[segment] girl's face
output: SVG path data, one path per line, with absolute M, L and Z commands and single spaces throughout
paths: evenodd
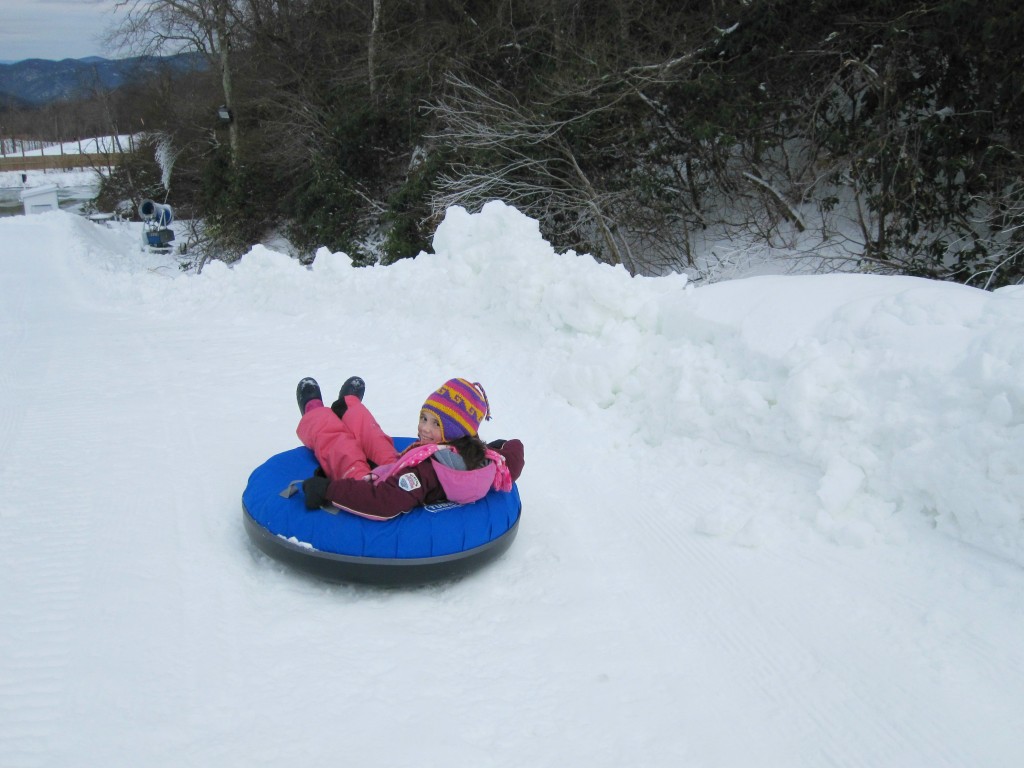
M 418 439 L 422 442 L 436 444 L 442 442 L 442 430 L 440 421 L 437 415 L 424 409 L 420 414 L 418 428 Z

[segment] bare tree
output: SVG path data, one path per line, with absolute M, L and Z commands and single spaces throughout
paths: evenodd
M 239 130 L 235 107 L 233 64 L 232 54 L 236 32 L 242 28 L 247 9 L 246 0 L 119 0 L 117 5 L 124 13 L 124 20 L 111 37 L 111 42 L 140 53 L 153 55 L 193 51 L 203 53 L 220 74 L 224 105 L 230 115 L 229 138 L 232 160 L 238 156 Z
M 577 149 L 566 135 L 568 127 L 594 117 L 595 112 L 610 110 L 613 104 L 603 103 L 591 111 L 562 116 L 553 104 L 524 104 L 497 83 L 475 84 L 457 75 L 450 75 L 450 94 L 438 100 L 430 109 L 446 127 L 444 133 L 435 137 L 464 151 L 483 150 L 496 162 L 488 167 L 459 163 L 439 179 L 432 204 L 436 215 L 453 204 L 475 206 L 494 197 L 509 202 L 577 243 L 599 242 L 602 259 L 613 264 L 623 264 L 632 274 L 638 270 L 628 239 L 622 237 L 616 213 L 621 194 L 598 188 L 583 167 Z

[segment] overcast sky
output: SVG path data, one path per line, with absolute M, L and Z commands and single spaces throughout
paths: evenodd
M 118 52 L 105 49 L 102 42 L 103 34 L 117 19 L 112 13 L 116 0 L 0 0 L 0 61 L 17 61 L 28 58 L 36 58 L 58 60 L 66 58 L 82 58 L 90 56 L 118 57 Z

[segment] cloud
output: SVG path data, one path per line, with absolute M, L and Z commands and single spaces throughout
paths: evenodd
M 94 55 L 112 56 L 115 52 L 105 50 L 102 41 L 104 34 L 116 20 L 114 0 L 5 0 L 0 5 L 0 60 L 15 61 L 27 58 L 39 58 L 59 60 L 65 58 L 81 58 Z

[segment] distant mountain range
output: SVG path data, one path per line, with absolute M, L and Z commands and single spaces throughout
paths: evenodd
M 206 61 L 197 53 L 186 53 L 163 57 L 136 57 L 114 60 L 97 57 L 56 61 L 36 59 L 0 64 L 0 108 L 11 106 L 31 107 L 44 105 L 55 101 L 72 100 L 90 96 L 98 87 L 108 90 L 113 90 L 134 80 L 151 76 L 168 68 L 175 72 L 205 69 Z

